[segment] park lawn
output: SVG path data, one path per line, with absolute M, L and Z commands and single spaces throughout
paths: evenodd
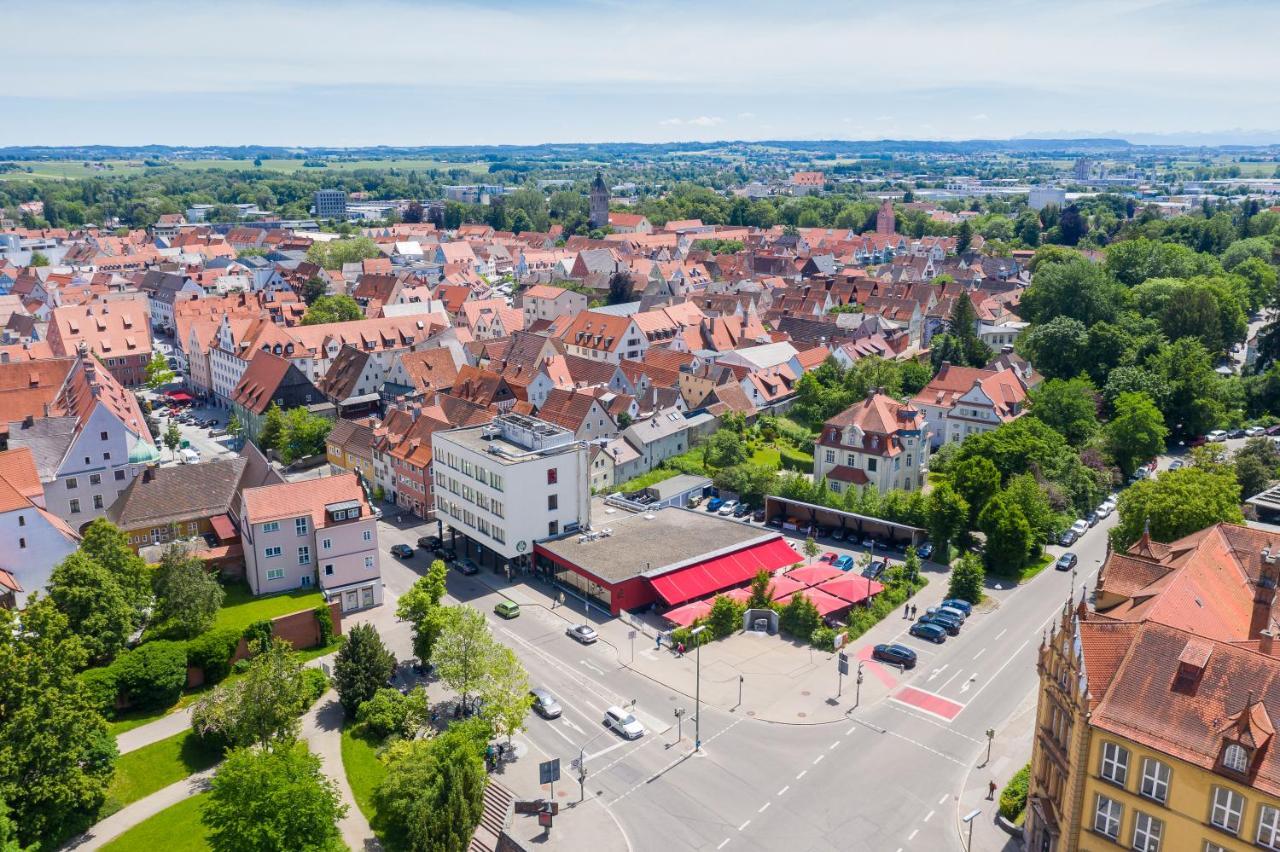
M 169 785 L 214 765 L 222 759 L 221 749 L 209 746 L 191 731 L 186 731 L 122 755 L 116 760 L 115 773 L 107 791 L 107 797 L 99 816 L 104 817 Z
M 206 832 L 201 820 L 201 810 L 209 794 L 200 793 L 164 810 L 140 823 L 101 847 L 104 852 L 155 852 L 160 849 L 166 852 L 204 852 L 210 848 L 206 840 Z
M 223 605 L 219 611 L 213 629 L 231 628 L 241 632 L 257 621 L 268 621 L 276 617 L 314 608 L 323 604 L 323 595 L 318 589 L 296 589 L 269 596 L 254 597 L 245 584 L 235 584 L 227 587 Z
M 1020 573 L 1019 578 L 1019 583 L 1024 583 L 1032 579 L 1047 567 L 1055 562 L 1055 557 L 1048 553 L 1044 553 L 1036 561 L 1025 566 Z
M 115 736 L 157 720 L 175 709 L 174 707 L 141 711 L 137 710 L 129 710 L 120 712 L 115 720 L 108 720 L 108 728 L 111 735 Z
M 359 809 L 370 822 L 374 821 L 376 813 L 373 803 L 373 792 L 385 776 L 386 770 L 377 755 L 377 746 L 374 740 L 363 733 L 362 726 L 349 726 L 343 728 L 341 736 L 341 754 L 344 770 Z

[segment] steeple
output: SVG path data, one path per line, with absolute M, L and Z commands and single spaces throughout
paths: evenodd
M 592 229 L 608 227 L 609 199 L 609 191 L 603 179 L 602 172 L 598 171 L 596 176 L 590 187 L 589 204 L 589 221 Z
M 891 200 L 886 198 L 883 202 L 877 214 L 876 221 L 876 234 L 884 236 L 894 235 L 895 231 L 895 215 L 893 205 Z

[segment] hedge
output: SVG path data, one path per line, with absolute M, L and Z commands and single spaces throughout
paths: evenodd
M 109 665 L 108 667 L 89 669 L 79 674 L 79 678 L 86 690 L 91 701 L 105 716 L 110 717 L 114 714 L 116 700 L 119 693 L 119 687 L 115 673 Z
M 303 669 L 303 686 L 304 706 L 309 708 L 329 689 L 329 679 L 321 669 L 308 667 Z
M 1013 776 L 1001 792 L 999 803 L 999 814 L 1005 819 L 1013 823 L 1025 809 L 1028 793 L 1030 769 L 1030 763 L 1028 763 Z
M 224 679 L 231 671 L 231 659 L 239 645 L 240 633 L 233 628 L 221 628 L 204 633 L 189 642 L 187 648 L 187 666 L 203 669 L 206 684 L 215 684 Z
M 110 666 L 120 690 L 127 698 L 131 706 L 140 709 L 156 709 L 170 706 L 178 700 L 185 686 L 187 677 L 187 653 L 184 643 L 162 640 L 144 644 L 119 656 Z

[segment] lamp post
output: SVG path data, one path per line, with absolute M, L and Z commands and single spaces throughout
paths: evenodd
M 965 847 L 966 852 L 972 849 L 972 838 L 973 822 L 981 813 L 980 809 L 975 809 L 962 817 L 963 821 L 968 825 L 968 838 Z
M 700 658 L 701 642 L 697 641 L 695 667 L 696 671 L 695 688 L 695 751 L 700 751 L 701 744 L 700 733 Z M 706 625 L 701 625 L 691 631 L 690 636 L 695 639 L 706 629 Z
M 987 729 L 985 733 L 988 741 L 987 755 L 983 765 L 985 766 L 989 764 L 993 740 L 996 733 L 994 729 Z
M 580 796 L 579 803 L 585 800 L 585 779 L 587 775 L 585 761 L 585 748 L 597 739 L 609 732 L 609 728 L 597 734 L 584 742 L 580 748 L 578 763 L 578 771 L 580 787 Z

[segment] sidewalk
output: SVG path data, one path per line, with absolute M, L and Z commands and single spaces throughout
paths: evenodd
M 342 838 L 347 847 L 355 852 L 362 850 L 376 850 L 381 848 L 366 818 L 357 805 L 346 775 L 341 756 L 341 732 L 344 713 L 335 690 L 329 689 L 303 719 L 301 736 L 313 753 L 321 759 L 324 772 L 335 784 L 343 802 L 347 807 L 347 815 L 338 823 Z
M 982 812 L 973 820 L 971 852 L 1021 852 L 1023 845 L 1021 838 L 1012 836 L 1001 828 L 996 819 L 1000 794 L 1006 783 L 1030 760 L 1038 697 L 1038 691 L 1033 691 L 1004 724 L 998 727 L 1000 733 L 993 742 L 989 764 L 985 762 L 985 750 L 978 758 L 979 765 L 972 768 L 964 780 L 957 804 L 956 822 L 961 848 L 965 848 L 969 835 L 969 827 L 962 822 L 963 816 L 975 810 Z M 988 798 L 990 781 L 995 781 L 997 789 L 993 799 Z
M 99 849 L 105 844 L 141 822 L 190 797 L 207 790 L 215 769 L 211 768 L 174 783 L 144 798 L 132 803 L 91 827 L 88 831 L 68 843 L 65 848 L 89 851 Z
M 166 715 L 156 720 L 124 732 L 116 736 L 117 749 L 121 755 L 127 753 L 191 729 L 192 706 L 180 710 Z

